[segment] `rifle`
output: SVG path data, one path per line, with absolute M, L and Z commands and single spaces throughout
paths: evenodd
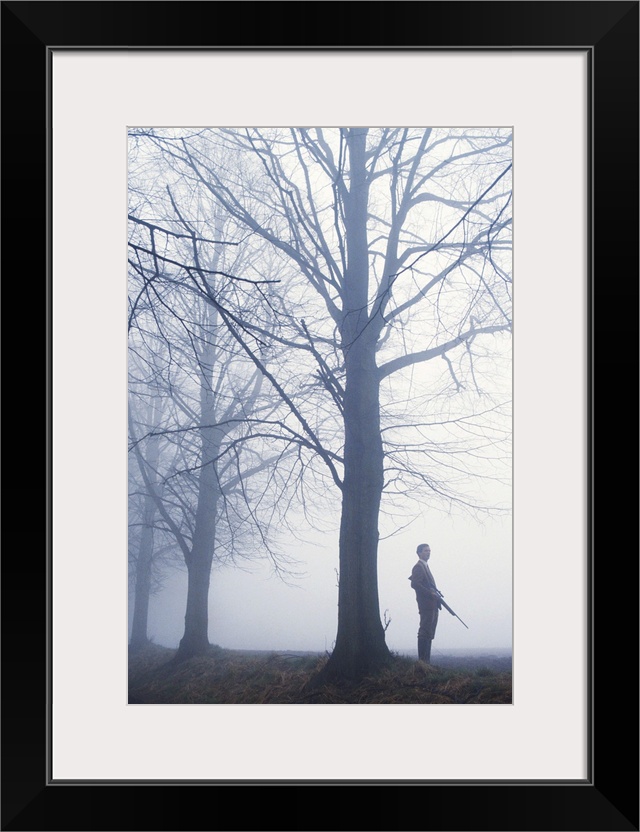
M 436 588 L 435 591 L 439 597 L 440 604 L 451 614 L 460 620 L 463 625 L 469 630 L 468 626 L 464 622 L 444 600 L 442 593 Z

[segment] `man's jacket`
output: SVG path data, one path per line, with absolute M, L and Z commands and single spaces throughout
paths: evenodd
M 437 587 L 435 581 L 426 561 L 419 559 L 413 568 L 410 578 L 412 588 L 415 590 L 418 604 L 421 607 L 428 607 L 439 608 L 440 606 L 437 595 Z

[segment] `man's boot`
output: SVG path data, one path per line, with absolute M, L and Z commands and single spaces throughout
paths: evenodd
M 426 641 L 425 656 L 424 660 L 426 663 L 430 663 L 432 639 L 427 639 Z
M 423 661 L 429 663 L 430 659 L 431 639 L 423 637 L 418 637 L 418 659 Z

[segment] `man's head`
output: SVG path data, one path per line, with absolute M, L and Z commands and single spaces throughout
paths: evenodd
M 431 552 L 429 544 L 420 544 L 417 548 L 417 553 L 420 558 L 424 560 L 428 560 Z

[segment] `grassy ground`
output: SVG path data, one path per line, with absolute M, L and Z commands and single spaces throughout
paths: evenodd
M 392 665 L 376 676 L 366 678 L 356 685 L 312 687 L 309 683 L 327 660 L 327 656 L 278 653 L 254 654 L 213 647 L 209 655 L 177 663 L 173 662 L 176 651 L 155 645 L 149 646 L 129 656 L 129 703 L 134 704 L 319 704 L 510 704 L 512 700 L 512 674 L 498 663 L 442 657 L 433 659 L 439 664 L 427 665 L 410 658 L 395 656 Z

